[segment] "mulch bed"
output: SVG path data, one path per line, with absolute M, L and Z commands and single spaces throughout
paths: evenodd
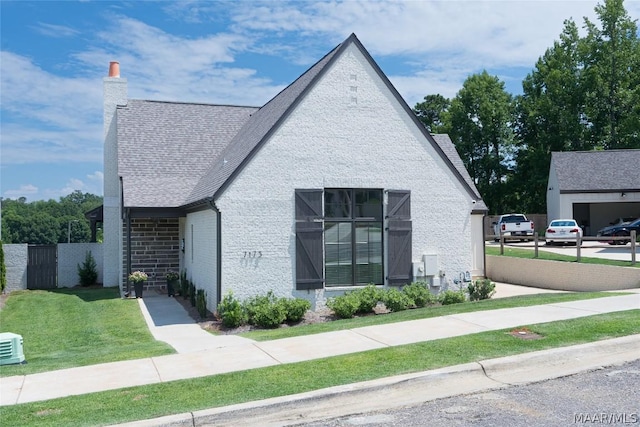
M 196 308 L 191 305 L 189 298 L 186 299 L 179 295 L 175 295 L 175 300 L 181 304 L 195 323 L 197 323 L 205 330 L 222 334 L 235 334 L 260 328 L 250 325 L 244 325 L 237 328 L 227 328 L 223 326 L 221 320 L 216 317 L 213 313 L 207 311 L 207 316 L 203 319 L 198 312 Z M 294 325 L 283 324 L 279 327 L 294 327 L 300 325 L 319 323 L 335 320 L 336 318 L 330 310 L 326 309 L 317 311 L 308 311 L 302 321 Z

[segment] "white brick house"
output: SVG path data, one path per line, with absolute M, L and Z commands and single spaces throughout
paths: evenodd
M 126 92 L 114 103 L 109 87 L 120 89 L 123 79 L 113 75 L 105 80 L 105 264 L 118 265 L 120 270 L 105 276 L 105 284 L 124 286 L 127 271 L 142 269 L 158 278 L 151 283 L 160 284 L 167 269 L 185 269 L 196 287 L 206 289 L 210 310 L 230 289 L 239 299 L 273 290 L 276 295 L 306 298 L 320 306 L 329 297 L 371 282 L 381 286 L 399 286 L 419 278 L 440 289 L 473 276 L 484 276 L 483 216 L 488 211 L 447 135 L 429 135 L 354 34 L 352 35 L 261 108 L 126 100 Z M 107 130 L 114 114 L 117 130 Z M 106 210 L 108 201 L 121 204 Z

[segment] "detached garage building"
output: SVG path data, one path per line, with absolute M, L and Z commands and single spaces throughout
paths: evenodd
M 549 221 L 561 218 L 573 218 L 582 226 L 586 236 L 595 235 L 598 230 L 607 226 L 618 217 L 640 217 L 640 150 L 626 150 L 593 151 L 583 152 L 552 152 L 547 194 L 547 213 Z

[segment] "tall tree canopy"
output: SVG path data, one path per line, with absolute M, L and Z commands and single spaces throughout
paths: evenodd
M 539 213 L 546 211 L 546 190 L 552 151 L 584 150 L 589 148 L 585 139 L 586 132 L 584 107 L 586 96 L 581 87 L 582 66 L 579 56 L 579 42 L 578 29 L 574 22 L 570 20 L 566 22 L 560 40 L 554 43 L 537 62 L 535 68 L 523 81 L 523 94 L 516 99 L 517 120 L 514 124 L 517 137 L 518 152 L 512 189 L 512 203 L 520 211 Z
M 587 34 L 582 43 L 582 57 L 584 69 L 584 91 L 587 97 L 586 112 L 589 122 L 590 142 L 594 148 L 614 149 L 621 148 L 640 148 L 640 42 L 637 25 L 628 15 L 622 0 L 608 0 L 594 7 L 602 28 L 585 18 L 585 26 Z
M 513 116 L 512 97 L 505 91 L 503 82 L 484 71 L 480 74 L 472 75 L 463 83 L 463 87 L 452 101 L 448 116 L 450 128 L 450 135 L 466 167 L 491 211 L 500 212 L 505 208 L 503 200 L 503 189 L 509 176 L 509 163 L 512 159 L 513 149 L 513 133 L 510 126 Z
M 424 97 L 424 101 L 415 105 L 414 111 L 419 119 L 423 123 L 430 133 L 434 134 L 443 133 L 448 133 L 448 130 L 446 120 L 446 115 L 452 102 L 438 93 L 435 95 L 428 95 Z
M 91 237 L 89 224 L 83 213 L 102 205 L 102 197 L 79 191 L 75 191 L 69 195 L 61 198 L 58 202 L 54 200 L 27 202 L 25 198 L 15 199 L 2 199 L 2 237 L 4 243 L 54 244 L 59 243 L 65 243 L 69 240 L 74 243 L 83 242 L 89 242 Z
M 585 36 L 580 37 L 578 27 L 573 20 L 567 20 L 558 40 L 541 56 L 523 82 L 523 93 L 512 103 L 499 80 L 484 73 L 469 77 L 454 99 L 450 101 L 440 95 L 428 95 L 413 108 L 418 117 L 432 133 L 445 132 L 450 134 L 470 174 L 476 181 L 479 190 L 492 213 L 515 211 L 534 213 L 546 213 L 546 194 L 551 152 L 564 151 L 640 148 L 640 41 L 636 22 L 629 17 L 621 0 L 606 0 L 595 8 L 599 25 L 584 18 Z M 513 118 L 510 108 L 513 104 Z

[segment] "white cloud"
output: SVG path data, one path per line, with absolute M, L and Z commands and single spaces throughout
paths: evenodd
M 534 67 L 536 61 L 561 33 L 564 19 L 573 18 L 581 28 L 584 15 L 598 23 L 594 10 L 597 1 L 337 1 L 303 2 L 297 1 L 205 2 L 189 0 L 162 4 L 166 21 L 210 25 L 210 35 L 183 36 L 125 15 L 130 10 L 126 3 L 111 6 L 108 27 L 97 27 L 93 34 L 82 33 L 84 50 L 77 49 L 51 71 L 40 66 L 36 59 L 3 49 L 0 59 L 0 87 L 2 95 L 2 164 L 27 164 L 38 162 L 65 164 L 102 161 L 102 77 L 106 77 L 109 61 L 119 60 L 123 77 L 129 80 L 129 98 L 249 105 L 262 105 L 289 83 L 271 76 L 259 64 L 240 65 L 241 54 L 267 55 L 287 66 L 310 65 L 353 32 L 358 36 L 411 107 L 428 94 L 439 93 L 452 98 L 469 75 L 486 69 L 508 83 L 520 78 L 512 70 Z M 97 172 L 82 178 L 68 178 L 63 188 L 42 190 L 33 185 L 5 191 L 5 195 L 18 193 L 57 198 L 77 189 L 95 194 L 102 194 L 102 173 Z M 70 26 L 39 22 L 33 28 L 49 37 L 76 37 L 80 47 L 80 33 Z M 632 18 L 640 18 L 640 1 L 626 1 L 625 6 Z
M 13 189 L 5 190 L 3 194 L 3 197 L 14 199 L 19 199 L 17 198 L 23 197 L 32 196 L 38 193 L 38 187 L 31 184 L 26 184 L 21 186 L 17 189 Z
M 103 173 L 100 171 L 96 171 L 95 173 L 86 175 L 86 180 L 82 180 L 77 178 L 71 178 L 63 188 L 59 190 L 46 190 L 53 194 L 57 194 L 61 197 L 70 194 L 75 191 L 80 191 L 84 193 L 89 193 L 98 195 L 102 195 L 103 181 Z
M 393 60 L 404 65 L 402 74 L 394 73 L 390 79 L 409 103 L 434 92 L 453 97 L 468 76 L 486 69 L 498 74 L 500 70 L 533 68 L 537 59 L 559 38 L 566 19 L 573 19 L 580 28 L 586 15 L 593 22 L 598 22 L 594 9 L 597 1 L 401 1 L 361 1 L 304 2 L 262 2 L 258 8 L 253 4 L 241 3 L 233 15 L 237 26 L 250 31 L 276 34 L 280 39 L 289 36 L 297 52 L 310 52 L 322 40 L 338 44 L 351 33 L 355 33 L 378 62 Z M 640 1 L 624 3 L 631 16 L 638 16 Z M 514 80 L 513 76 L 505 73 L 498 76 L 503 80 Z
M 281 85 L 274 84 L 267 78 L 259 77 L 253 68 L 234 67 L 235 55 L 248 49 L 251 41 L 243 35 L 222 32 L 199 38 L 178 37 L 134 19 L 120 16 L 113 20 L 114 26 L 98 33 L 103 45 L 75 55 L 76 59 L 89 66 L 106 69 L 108 62 L 115 59 L 120 62 L 121 75 L 133 83 L 130 87 L 131 97 L 177 101 L 261 105 L 282 89 Z
M 33 28 L 38 32 L 49 37 L 59 38 L 62 37 L 69 37 L 77 35 L 78 31 L 66 26 L 51 24 L 40 22 Z

